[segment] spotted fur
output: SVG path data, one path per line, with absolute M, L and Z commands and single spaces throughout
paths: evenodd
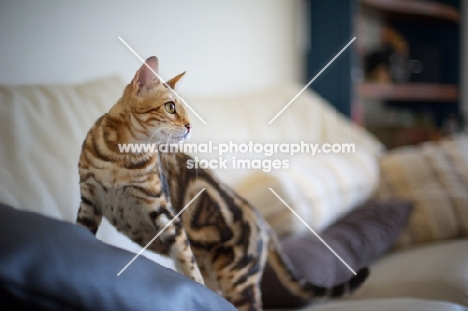
M 157 59 L 151 56 L 137 72 L 131 83 L 127 85 L 121 98 L 106 114 L 96 121 L 84 141 L 79 163 L 81 202 L 76 221 L 96 234 L 103 215 L 121 232 L 143 247 L 202 189 L 207 188 L 148 248 L 153 251 L 172 258 L 178 271 L 221 294 L 240 310 L 262 310 L 259 284 L 267 260 L 276 272 L 280 280 L 292 293 L 307 299 L 318 297 L 340 296 L 359 286 L 367 276 L 367 270 L 363 269 L 350 281 L 331 288 L 320 287 L 302 280 L 295 272 L 282 251 L 275 235 L 258 211 L 225 184 L 221 182 L 208 170 L 187 168 L 188 155 L 180 153 L 169 154 L 153 153 L 120 153 L 118 143 L 180 142 L 189 138 L 191 131 L 190 121 L 184 106 L 171 90 L 182 76 L 181 74 L 163 84 L 147 66 L 157 71 Z

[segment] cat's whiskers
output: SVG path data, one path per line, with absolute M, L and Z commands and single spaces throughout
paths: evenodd
M 169 133 L 168 140 L 166 144 L 170 145 L 170 143 L 169 143 L 171 140 L 173 133 Z M 166 166 L 168 166 L 167 155 L 166 156 Z
M 151 136 L 148 141 L 149 144 L 156 133 L 163 130 L 164 129 L 170 129 L 169 127 L 165 127 L 163 126 L 155 130 Z
M 159 170 L 161 173 L 161 175 L 163 170 L 162 167 L 162 160 L 163 162 L 165 158 L 166 160 L 166 166 L 167 164 L 167 156 L 168 155 L 164 154 L 168 152 L 159 152 L 159 157 L 158 166 Z M 172 134 L 170 133 L 172 129 L 169 127 L 163 127 L 159 129 L 157 130 L 159 130 L 163 128 L 167 129 L 167 134 L 169 134 L 165 139 L 166 151 L 168 150 L 171 137 Z M 158 142 L 161 142 L 162 144 L 163 140 L 162 140 Z
M 173 161 L 174 159 L 173 163 L 177 163 L 176 159 L 176 155 L 174 151 L 173 156 Z M 176 152 L 180 152 L 179 148 L 177 148 Z M 179 143 L 179 147 L 180 146 L 180 142 L 175 142 L 178 143 Z
M 169 146 L 168 144 L 170 135 L 165 138 L 165 143 L 164 143 L 166 146 L 166 152 L 163 153 L 162 151 L 160 154 L 160 161 L 159 165 L 161 170 L 162 170 L 162 162 L 167 155 L 166 154 L 168 150 Z M 170 127 L 169 129 L 168 127 L 168 134 L 169 134 Z M 166 163 L 167 165 L 167 160 Z

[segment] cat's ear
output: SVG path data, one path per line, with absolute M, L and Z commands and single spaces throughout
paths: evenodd
M 184 72 L 167 81 L 166 84 L 170 86 L 173 90 L 174 89 L 177 82 L 184 76 L 186 72 Z
M 158 73 L 158 59 L 154 56 L 150 56 L 145 62 L 136 73 L 136 74 L 133 80 L 133 84 L 138 87 L 138 90 L 153 84 L 160 82 L 158 77 L 154 73 L 154 72 Z

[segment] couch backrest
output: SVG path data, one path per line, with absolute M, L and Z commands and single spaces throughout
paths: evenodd
M 82 143 L 88 130 L 97 118 L 108 110 L 119 99 L 125 84 L 117 76 L 78 85 L 46 85 L 0 86 L 0 201 L 18 208 L 36 211 L 57 218 L 74 222 L 79 204 L 78 170 L 77 165 Z M 194 129 L 193 142 L 206 142 L 211 139 L 214 143 L 233 141 L 275 142 L 288 143 L 304 140 L 313 143 L 332 143 L 351 142 L 356 143 L 356 148 L 367 157 L 376 158 L 382 146 L 367 133 L 336 113 L 326 102 L 311 91 L 306 91 L 272 124 L 267 124 L 300 89 L 296 86 L 285 86 L 243 96 L 224 98 L 203 98 L 186 96 L 186 101 L 209 123 L 205 126 L 192 114 Z M 341 214 L 369 195 L 376 182 L 377 174 L 371 163 L 369 174 L 365 175 L 365 190 L 360 189 L 359 199 L 346 200 L 346 208 L 342 208 L 344 201 L 337 200 L 334 205 L 340 205 Z M 105 222 L 97 235 L 105 241 L 132 250 L 138 250 L 137 246 L 131 243 Z M 252 172 L 241 170 L 223 170 L 218 172 L 223 180 L 234 186 L 241 184 Z M 216 158 L 217 154 L 203 154 L 205 158 Z M 307 160 L 305 165 L 317 165 Z M 305 199 L 303 206 L 307 206 L 310 202 Z M 346 183 L 354 183 L 352 178 Z
M 268 124 L 287 103 L 296 96 L 303 86 L 297 85 L 284 85 L 243 95 L 226 97 L 195 97 L 187 96 L 187 101 L 208 124 L 204 125 L 199 119 L 192 115 L 194 130 L 191 142 L 204 143 L 210 140 L 216 143 L 225 143 L 231 141 L 242 143 L 250 141 L 261 143 L 297 143 L 301 141 L 320 144 L 327 143 L 356 143 L 356 150 L 369 153 L 378 156 L 382 150 L 382 144 L 370 134 L 336 111 L 328 102 L 313 91 L 309 89 L 302 93 L 272 124 Z M 246 178 L 251 171 L 231 170 L 224 170 L 219 172 L 223 178 L 232 184 L 236 184 Z M 259 157 L 259 155 L 242 154 L 242 157 Z M 215 158 L 218 154 L 214 153 L 203 156 Z M 237 156 L 233 154 L 225 154 L 226 157 Z

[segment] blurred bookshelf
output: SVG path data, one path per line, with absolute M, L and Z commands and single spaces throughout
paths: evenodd
M 328 100 L 341 112 L 347 115 L 373 133 L 389 148 L 431 140 L 435 140 L 460 128 L 463 122 L 459 101 L 459 80 L 461 63 L 460 12 L 461 0 L 353 0 L 349 1 L 333 0 L 324 1 L 310 0 L 310 52 L 308 56 L 307 79 L 313 77 L 319 67 L 317 63 L 322 63 L 339 48 L 356 35 L 357 41 L 344 54 L 334 67 L 330 66 L 321 81 L 314 82 L 311 87 Z M 333 26 L 329 21 L 333 17 Z
M 356 115 L 352 116 L 375 135 L 390 148 L 438 139 L 444 135 L 457 130 L 461 125 L 461 114 L 459 110 L 459 93 L 458 89 L 460 58 L 460 24 L 459 1 L 407 0 L 360 0 L 355 14 L 356 30 L 359 37 L 372 36 L 358 42 L 355 67 L 361 74 L 353 83 L 355 90 L 353 102 L 359 108 L 354 110 Z M 396 70 L 392 68 L 392 57 L 396 58 L 399 54 L 401 65 L 407 71 L 399 73 L 398 62 Z M 411 68 L 412 61 L 419 63 L 419 71 Z M 380 60 L 382 65 L 376 65 Z M 374 105 L 378 107 L 368 107 Z

